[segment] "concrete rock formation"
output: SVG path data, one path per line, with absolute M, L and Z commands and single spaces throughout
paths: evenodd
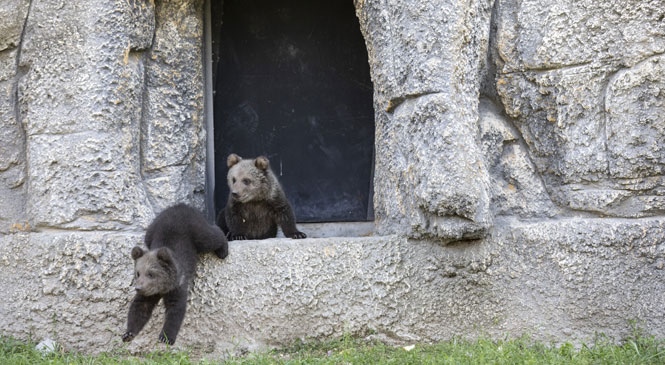
M 355 0 L 356 14 L 366 42 L 373 84 L 376 128 L 374 195 L 376 229 L 373 236 L 267 240 L 230 243 L 230 256 L 223 262 L 206 257 L 199 268 L 178 345 L 213 357 L 235 349 L 283 345 L 297 338 L 322 339 L 349 333 L 367 334 L 393 342 L 436 341 L 454 337 L 533 335 L 543 341 L 587 341 L 600 331 L 617 340 L 631 332 L 631 322 L 659 337 L 665 337 L 665 96 L 665 0 L 552 1 L 516 0 Z M 0 307 L 2 335 L 36 339 L 49 337 L 67 349 L 92 353 L 129 345 L 131 352 L 156 348 L 149 334 L 128 345 L 120 342 L 131 294 L 132 263 L 126 252 L 141 242 L 146 226 L 158 212 L 177 201 L 204 208 L 206 142 L 203 68 L 205 1 L 183 0 L 80 2 L 12 0 L 0 4 L 0 209 L 0 287 L 7 295 Z M 158 333 L 159 312 L 143 332 Z
M 662 1 L 612 1 L 596 4 L 591 1 L 537 2 L 498 1 L 497 6 L 495 49 L 496 71 L 496 88 L 506 112 L 520 132 L 553 200 L 561 207 L 575 211 L 590 212 L 619 217 L 642 217 L 662 214 L 665 201 L 662 188 L 664 155 L 663 150 L 665 78 L 662 61 L 665 50 L 665 25 Z

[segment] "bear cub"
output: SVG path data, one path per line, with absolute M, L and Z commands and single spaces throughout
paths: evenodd
M 135 262 L 135 274 L 134 281 L 136 293 L 130 306 L 127 323 L 127 330 L 122 336 L 123 342 L 129 342 L 141 331 L 150 318 L 157 303 L 162 299 L 165 307 L 165 322 L 159 336 L 159 341 L 172 345 L 175 341 L 185 315 L 189 284 L 194 274 L 199 253 L 213 252 L 223 260 L 228 254 L 228 241 L 219 227 L 209 224 L 197 210 L 184 204 L 179 204 L 166 209 L 157 216 L 147 229 L 144 242 L 148 250 L 137 246 L 132 249 L 131 256 Z
M 296 228 L 295 217 L 292 209 L 279 182 L 269 166 L 269 160 L 263 156 L 252 159 L 243 159 L 235 154 L 230 154 L 227 159 L 228 172 L 227 180 L 230 191 L 226 207 L 218 214 L 217 223 L 227 235 L 230 240 L 261 239 L 277 237 L 277 226 L 281 227 L 285 237 L 296 239 L 307 238 L 306 234 Z

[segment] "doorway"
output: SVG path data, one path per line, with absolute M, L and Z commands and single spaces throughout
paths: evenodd
M 254 0 L 211 1 L 212 62 L 214 122 L 215 189 L 214 196 L 216 212 L 224 208 L 228 195 L 226 158 L 230 152 L 248 158 L 266 155 L 293 206 L 298 222 L 345 222 L 373 220 L 372 190 L 374 151 L 374 124 L 373 93 L 366 48 L 355 13 L 353 1 Z

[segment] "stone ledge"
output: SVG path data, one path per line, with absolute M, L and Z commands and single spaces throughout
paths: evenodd
M 548 341 L 590 340 L 598 331 L 617 339 L 629 333 L 629 320 L 635 320 L 649 333 L 665 338 L 665 307 L 660 294 L 665 291 L 665 218 L 643 219 L 570 219 L 529 223 L 497 221 L 497 228 L 487 240 L 446 246 L 426 241 L 410 241 L 398 236 L 289 239 L 231 242 L 229 256 L 224 262 L 209 254 L 203 257 L 190 294 L 189 309 L 176 346 L 213 357 L 238 348 L 254 349 L 285 344 L 297 339 L 322 339 L 340 336 L 345 333 L 366 334 L 394 342 L 436 341 L 458 336 L 517 336 L 527 333 Z M 5 335 L 37 339 L 50 337 L 68 349 L 91 353 L 127 346 L 132 352 L 159 348 L 155 340 L 162 323 L 161 309 L 132 344 L 124 345 L 120 341 L 131 296 L 132 263 L 128 253 L 133 245 L 142 243 L 143 233 L 85 232 L 53 232 L 49 233 L 22 233 L 0 236 L 0 266 L 6 298 L 0 306 L 0 324 Z

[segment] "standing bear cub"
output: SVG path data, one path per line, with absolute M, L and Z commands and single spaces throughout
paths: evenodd
M 136 293 L 129 309 L 127 324 L 127 330 L 122 336 L 123 342 L 129 342 L 141 331 L 150 318 L 154 308 L 163 297 L 165 309 L 165 322 L 159 336 L 159 341 L 172 345 L 175 341 L 185 315 L 189 284 L 194 274 L 199 253 L 213 252 L 223 260 L 228 254 L 228 243 L 224 234 L 218 227 L 210 225 L 198 211 L 184 204 L 179 204 L 166 209 L 155 218 L 146 231 L 144 242 L 148 249 L 147 251 L 137 246 L 132 249 L 131 255 L 135 262 L 135 276 L 134 280 Z
M 252 159 L 243 159 L 235 154 L 230 154 L 227 159 L 228 171 L 227 180 L 230 192 L 226 207 L 218 214 L 217 223 L 227 235 L 230 240 L 261 239 L 276 237 L 278 225 L 282 229 L 284 236 L 296 239 L 307 238 L 306 234 L 297 230 L 293 211 L 278 180 L 270 168 L 268 159 L 263 156 Z

